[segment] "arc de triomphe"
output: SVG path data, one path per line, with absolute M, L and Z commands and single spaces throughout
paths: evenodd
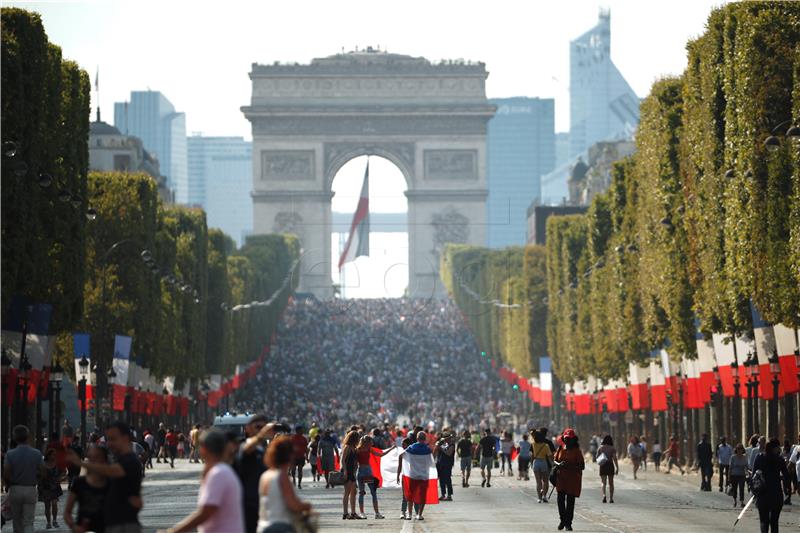
M 486 206 L 486 125 L 496 109 L 486 100 L 485 83 L 488 74 L 483 63 L 445 62 L 435 64 L 425 59 L 370 50 L 315 59 L 306 65 L 252 65 L 252 102 L 241 110 L 252 124 L 253 146 L 253 205 L 255 234 L 286 232 L 298 234 L 303 250 L 299 290 L 325 298 L 332 297 L 331 268 L 331 184 L 338 170 L 349 160 L 360 155 L 379 155 L 395 163 L 407 181 L 409 249 L 409 294 L 415 298 L 442 294 L 439 278 L 439 253 L 446 242 L 485 244 Z

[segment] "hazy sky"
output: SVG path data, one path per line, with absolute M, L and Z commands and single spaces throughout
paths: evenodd
M 459 58 L 484 61 L 490 74 L 487 84 L 488 97 L 529 96 L 556 97 L 556 130 L 565 131 L 568 127 L 569 41 L 596 24 L 599 6 L 611 8 L 612 58 L 638 95 L 645 97 L 653 80 L 664 74 L 679 73 L 685 66 L 685 42 L 702 32 L 709 10 L 721 1 L 697 0 L 646 1 L 638 0 L 563 0 L 473 1 L 469 0 L 337 1 L 254 1 L 112 0 L 68 1 L 56 0 L 47 2 L 1 2 L 6 5 L 22 6 L 41 12 L 49 39 L 62 47 L 65 57 L 75 60 L 93 76 L 100 66 L 100 103 L 105 121 L 113 122 L 113 102 L 127 99 L 130 91 L 149 88 L 162 91 L 187 118 L 187 132 L 200 131 L 207 135 L 240 135 L 250 138 L 249 124 L 238 109 L 249 102 L 251 86 L 248 74 L 252 63 L 297 62 L 369 45 L 433 60 Z

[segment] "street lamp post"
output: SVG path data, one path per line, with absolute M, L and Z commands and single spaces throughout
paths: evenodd
M 5 394 L 1 400 L 0 398 L 0 410 L 2 418 L 0 425 L 0 434 L 7 437 L 9 434 L 9 409 Z M 2 381 L 3 387 L 10 387 L 10 383 L 8 383 L 8 378 L 11 365 L 11 360 L 7 355 L 5 349 L 2 349 L 1 359 L 2 375 Z M 5 442 L 6 450 L 8 442 Z
M 758 397 L 759 399 L 760 373 L 759 364 L 756 353 L 752 353 L 751 356 L 751 370 L 753 381 L 753 402 L 752 409 L 754 428 L 754 432 L 761 433 Z
M 32 367 L 28 361 L 27 357 L 23 354 L 21 358 L 19 373 L 19 379 L 17 384 L 18 402 L 18 424 L 27 425 L 27 393 L 29 376 L 29 372 Z
M 108 413 L 109 422 L 113 415 L 113 398 L 114 390 L 113 390 L 117 375 L 112 365 L 107 372 L 108 396 Z
M 755 434 L 754 426 L 753 399 L 753 369 L 751 356 L 753 354 L 748 354 L 744 362 L 746 376 L 747 382 L 746 381 L 747 393 L 747 436 Z
M 63 379 L 64 369 L 57 362 L 56 365 L 51 368 L 50 379 L 51 396 L 50 403 L 50 412 L 51 426 L 49 432 L 49 436 L 58 431 L 61 416 L 60 407 L 60 398 L 61 386 Z
M 773 394 L 769 405 L 768 424 L 768 433 L 777 438 L 780 434 L 778 430 L 778 400 L 780 377 L 781 371 L 778 358 L 777 350 L 774 350 L 772 355 L 769 358 L 770 371 L 772 375 L 772 380 Z
M 731 366 L 734 378 L 734 390 L 731 414 L 731 438 L 737 442 L 744 439 L 737 438 L 739 433 L 741 430 L 741 408 L 740 385 L 740 379 L 741 369 L 735 359 L 731 364 Z
M 89 374 L 89 362 L 83 354 L 78 364 L 79 370 L 79 397 L 81 404 L 81 411 L 80 415 L 81 419 L 80 423 L 81 439 L 81 446 L 85 449 L 87 443 L 86 420 L 87 403 L 86 392 L 87 378 Z

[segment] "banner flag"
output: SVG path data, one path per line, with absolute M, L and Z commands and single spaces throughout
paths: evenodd
M 551 361 L 549 357 L 540 357 L 539 362 L 539 378 L 541 390 L 540 393 L 540 401 L 542 407 L 552 407 L 552 380 Z
M 112 363 L 112 367 L 116 375 L 113 384 L 113 403 L 112 408 L 116 411 L 121 411 L 125 410 L 125 398 L 127 391 L 130 353 L 131 350 L 132 338 L 124 335 L 116 335 Z
M 631 399 L 632 408 L 636 410 L 649 408 L 650 404 L 648 392 L 648 381 L 650 377 L 650 370 L 649 366 L 640 366 L 637 363 L 629 362 L 629 376 Z
M 772 325 L 765 321 L 751 301 L 750 306 L 753 323 L 755 352 L 757 355 L 759 366 L 760 397 L 767 400 L 771 400 L 773 396 L 772 376 L 769 359 L 777 349 L 775 335 Z M 784 390 L 783 383 L 779 382 L 778 395 L 780 397 L 784 396 Z
M 652 359 L 649 366 L 650 374 L 651 411 L 663 411 L 667 410 L 666 382 L 662 367 L 659 361 Z M 655 355 L 656 351 L 650 354 Z
M 781 324 L 775 324 L 773 327 L 775 337 L 776 347 L 779 358 L 779 362 L 781 369 L 781 383 L 786 394 L 793 394 L 800 391 L 800 383 L 798 383 L 798 370 L 795 359 L 795 352 L 798 348 L 797 341 L 794 330 Z

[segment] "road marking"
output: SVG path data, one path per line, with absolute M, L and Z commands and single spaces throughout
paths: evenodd
M 601 522 L 595 521 L 583 514 L 578 512 L 574 512 L 574 514 L 591 523 L 599 526 L 611 531 L 615 533 L 625 533 L 624 531 L 608 525 L 604 524 Z
M 415 526 L 419 526 L 424 533 L 430 533 L 430 531 L 424 523 L 414 520 L 405 520 L 400 533 L 413 533 L 415 530 Z

